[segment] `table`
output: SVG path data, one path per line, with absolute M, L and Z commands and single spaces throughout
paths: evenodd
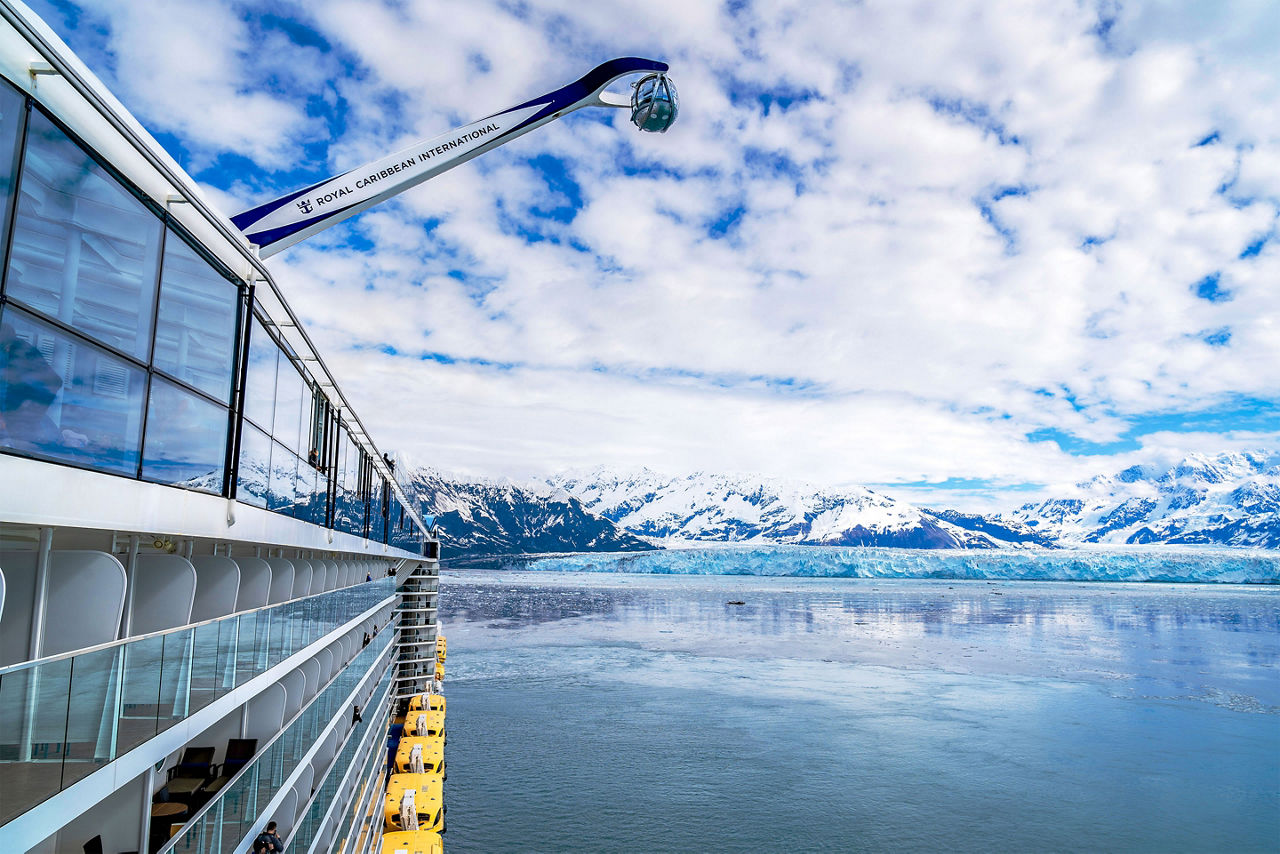
M 180 828 L 183 820 L 189 813 L 189 808 L 186 804 L 175 802 L 160 802 L 151 804 L 150 845 L 149 850 L 155 852 L 172 836 L 174 823 Z
M 158 803 L 153 803 L 151 807 L 151 816 L 153 819 L 172 818 L 185 815 L 189 809 L 187 805 L 175 802 L 162 802 Z

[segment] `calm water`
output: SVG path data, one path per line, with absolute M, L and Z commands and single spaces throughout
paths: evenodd
M 441 614 L 449 640 L 448 846 L 450 851 L 1056 851 L 1277 851 L 1280 844 L 1280 597 L 1274 587 L 687 577 L 460 571 L 444 573 Z

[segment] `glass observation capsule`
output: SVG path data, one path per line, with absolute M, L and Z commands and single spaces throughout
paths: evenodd
M 678 100 L 675 86 L 665 74 L 657 73 L 645 76 L 634 85 L 631 101 L 631 120 L 642 132 L 664 132 L 675 122 L 678 112 Z

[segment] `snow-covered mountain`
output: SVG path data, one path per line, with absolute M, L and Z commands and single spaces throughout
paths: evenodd
M 430 469 L 416 469 L 401 476 L 401 485 L 423 515 L 433 516 L 441 531 L 442 544 L 448 557 L 564 552 L 606 551 L 615 552 L 653 549 L 652 545 L 618 528 L 611 522 L 586 512 L 579 501 L 559 490 L 537 485 L 522 486 L 508 481 L 461 479 Z
M 1280 548 L 1280 453 L 1248 452 L 1190 456 L 1170 469 L 1136 465 L 1112 476 L 1100 476 L 1079 484 L 1072 493 L 1022 507 L 995 519 L 1004 525 L 1029 527 L 1064 545 L 1097 543 L 1138 544 L 1156 543 L 1203 544 Z
M 403 485 L 424 514 L 437 518 L 449 556 L 530 554 L 552 552 L 627 551 L 700 543 L 792 544 L 947 549 L 1045 548 L 1099 544 L 1203 544 L 1280 549 L 1280 454 L 1258 452 L 1189 457 L 1173 468 L 1136 467 L 1081 483 L 1068 493 L 1000 515 L 973 515 L 945 509 L 923 509 L 861 487 L 831 489 L 773 478 L 711 474 L 672 476 L 645 469 L 621 472 L 604 468 L 561 474 L 544 483 L 518 484 L 508 481 L 461 479 L 432 470 L 412 470 Z
M 857 545 L 921 548 L 997 548 L 1037 541 L 1039 536 L 1000 536 L 1006 532 L 996 520 L 984 520 L 985 530 L 943 519 L 931 513 L 864 488 L 826 490 L 803 483 L 771 478 L 746 477 L 701 473 L 676 478 L 646 469 L 624 473 L 599 468 L 555 476 L 549 482 L 582 502 L 584 507 L 630 532 L 654 541 L 765 542 L 783 544 Z

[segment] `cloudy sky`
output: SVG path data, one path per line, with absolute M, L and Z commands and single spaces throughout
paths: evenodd
M 451 471 L 522 478 L 596 464 L 768 474 L 833 485 L 860 483 L 913 500 L 975 508 L 1009 506 L 1092 474 L 1198 452 L 1280 447 L 1280 8 L 1273 0 L 897 0 L 764 2 L 519 0 L 392 1 L 42 0 L 32 3 L 229 214 L 563 85 L 604 59 L 634 54 L 668 61 L 681 94 L 681 119 L 667 135 L 639 134 L 622 111 L 584 110 L 511 143 L 271 259 L 276 277 L 381 446 Z

